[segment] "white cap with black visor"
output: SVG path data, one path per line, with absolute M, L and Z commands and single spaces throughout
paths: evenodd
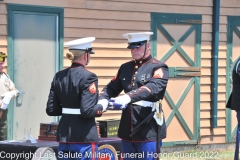
M 127 39 L 128 39 L 128 47 L 126 48 L 131 49 L 138 48 L 145 44 L 145 49 L 143 57 L 140 59 L 144 58 L 144 57 L 146 53 L 146 44 L 147 44 L 146 42 L 150 40 L 150 36 L 154 33 L 152 32 L 138 32 L 134 33 L 129 33 L 123 34 L 123 37 Z

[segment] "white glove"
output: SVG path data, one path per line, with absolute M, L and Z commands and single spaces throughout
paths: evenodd
M 115 98 L 111 98 L 111 101 L 112 99 L 115 103 L 123 105 L 120 107 L 123 109 L 124 109 L 128 106 L 127 105 L 131 100 L 131 98 L 126 94 L 123 95 Z
M 99 100 L 97 104 L 101 104 L 103 108 L 104 113 L 107 109 L 108 105 L 108 100 L 106 99 L 102 99 L 100 100 Z
M 4 110 L 7 108 L 8 104 L 2 103 L 2 104 L 0 108 Z
M 7 104 L 9 104 L 11 99 L 12 99 L 13 96 L 14 98 L 14 92 L 8 92 L 4 93 L 1 97 L 3 97 L 2 103 L 9 105 Z

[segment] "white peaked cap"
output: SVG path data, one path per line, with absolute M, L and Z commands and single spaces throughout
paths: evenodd
M 129 33 L 123 34 L 123 37 L 129 40 L 127 41 L 130 43 L 143 41 L 147 40 L 147 42 L 150 38 L 150 34 L 151 35 L 154 33 L 152 32 L 138 32 L 134 33 Z
M 78 39 L 71 41 L 70 41 L 64 44 L 64 45 L 69 47 L 69 50 L 74 49 L 79 50 L 77 49 L 82 50 L 88 50 L 88 48 L 92 48 L 91 45 L 92 43 L 95 39 L 95 37 L 87 37 L 85 38 Z

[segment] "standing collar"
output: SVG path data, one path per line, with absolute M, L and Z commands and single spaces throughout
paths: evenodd
M 142 60 L 135 60 L 135 62 L 137 65 L 141 65 L 149 61 L 152 57 L 150 54 L 148 57 Z
M 71 68 L 73 68 L 83 66 L 84 68 L 84 65 L 80 63 L 76 62 L 73 62 L 71 66 Z

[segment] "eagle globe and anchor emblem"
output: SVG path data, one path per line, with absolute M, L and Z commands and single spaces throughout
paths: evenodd
M 103 145 L 98 148 L 98 160 L 118 160 L 118 157 L 117 152 L 114 147 L 108 144 L 104 145 Z M 41 147 L 37 149 L 33 156 L 32 160 L 57 160 L 57 158 L 53 149 L 49 147 Z
M 98 157 L 99 155 L 98 160 L 118 160 L 118 157 L 117 152 L 114 147 L 108 144 L 104 145 L 103 145 L 98 148 L 98 153 L 99 151 L 98 155 Z

